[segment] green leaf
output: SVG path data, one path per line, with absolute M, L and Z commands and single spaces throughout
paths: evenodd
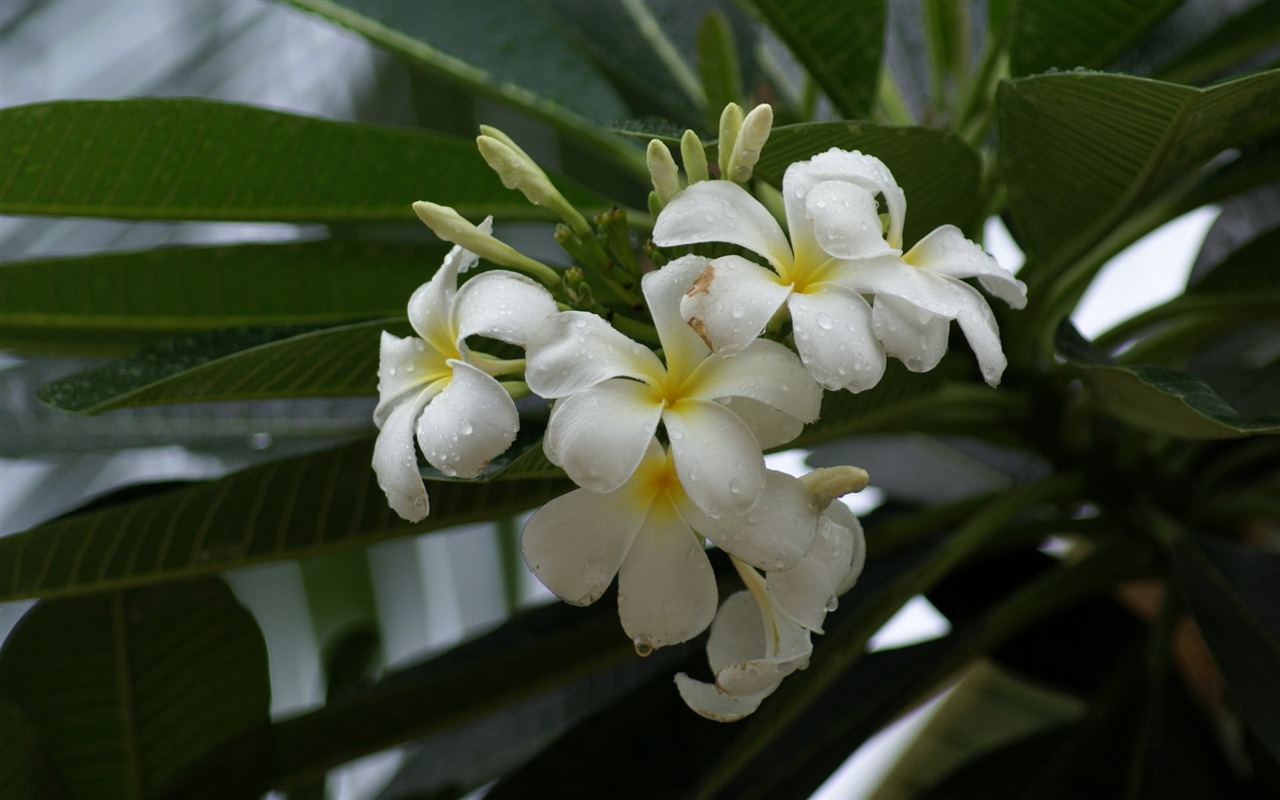
M 309 396 L 376 395 L 379 332 L 386 330 L 401 336 L 412 333 L 401 317 L 319 329 L 314 326 L 287 326 L 223 329 L 193 333 L 159 342 L 134 354 L 44 385 L 38 393 L 41 400 L 60 409 L 81 413 L 96 413 L 110 409 L 159 404 Z
M 1209 77 L 1219 74 L 1240 62 L 1274 47 L 1276 41 L 1280 40 L 1280 5 L 1272 2 L 1258 2 L 1236 14 L 1212 30 L 1208 35 L 1174 55 L 1155 77 L 1172 82 L 1198 83 Z
M 296 5 L 348 28 L 414 64 L 458 83 L 470 91 L 502 101 L 614 156 L 622 164 L 643 167 L 643 156 L 605 131 L 603 124 L 630 114 L 605 77 L 575 41 L 558 27 L 553 17 L 525 0 L 491 0 L 478 4 L 462 0 L 439 0 L 427 3 L 407 3 L 394 0 L 290 0 Z
M 67 796 L 40 741 L 35 727 L 20 708 L 3 696 L 0 696 L 0 796 L 14 800 L 61 800 Z
M 997 96 L 1001 168 L 1008 185 L 1009 204 L 1019 242 L 1028 254 L 1029 267 L 1057 272 L 1092 246 L 1111 229 L 1180 178 L 1194 174 L 1202 164 L 1226 148 L 1244 146 L 1280 131 L 1275 97 L 1280 93 L 1280 71 L 1271 71 L 1204 90 L 1121 75 L 1070 73 L 1020 79 L 1002 83 Z
M 99 510 L 70 516 L 0 539 L 0 600 L 69 595 L 207 575 L 250 564 L 313 555 L 510 514 L 539 505 L 572 487 L 565 479 L 554 479 L 463 483 L 427 481 L 432 514 L 420 524 L 404 522 L 389 508 L 371 468 L 373 440 L 362 440 L 322 452 L 276 461 L 237 472 L 219 480 L 172 491 Z
M 9 160 L 0 182 L 0 213 L 87 216 L 133 219 L 340 222 L 413 221 L 412 202 L 423 199 L 454 207 L 466 217 L 550 218 L 547 212 L 528 203 L 519 193 L 506 190 L 470 141 L 409 129 L 337 122 L 252 107 L 193 99 L 135 99 L 127 100 L 50 102 L 0 110 L 0 129 L 4 129 Z M 604 210 L 612 204 L 559 178 L 556 183 L 568 199 L 587 209 Z
M 265 644 L 255 622 L 221 581 L 208 580 L 169 587 L 110 593 L 40 603 L 20 620 L 0 652 L 0 681 L 34 725 L 71 797 L 101 799 L 150 797 L 182 771 L 224 741 L 267 723 L 270 695 Z
M 977 235 L 980 203 L 974 201 L 980 194 L 981 160 L 977 153 L 957 136 L 940 130 L 918 127 L 894 127 L 870 123 L 837 122 L 792 125 L 774 128 L 754 173 L 775 185 L 780 185 L 785 169 L 793 162 L 809 158 L 834 147 L 859 151 L 877 157 L 887 165 L 906 194 L 909 210 L 905 223 L 904 242 L 908 247 L 941 224 L 955 224 L 972 237 Z
M 1275 606 L 1275 587 L 1280 584 L 1280 556 L 1224 540 L 1178 536 L 1170 543 L 1170 555 L 1184 596 L 1242 712 L 1275 758 L 1280 758 L 1280 695 L 1274 677 L 1280 674 L 1280 617 Z
M 1083 379 L 1100 407 L 1110 414 L 1134 426 L 1164 434 L 1191 439 L 1216 439 L 1241 437 L 1252 434 L 1280 432 L 1280 411 L 1246 420 L 1206 383 L 1183 371 L 1160 366 L 1123 366 L 1115 363 L 1081 336 L 1069 323 L 1065 322 L 1057 329 L 1056 349 Z
M 403 245 L 332 241 L 291 244 L 169 248 L 74 258 L 23 262 L 0 266 L 0 347 L 106 353 L 131 350 L 162 337 L 214 328 L 251 325 L 324 324 L 403 315 L 408 296 L 440 266 L 448 245 Z
M 706 95 L 706 123 L 709 130 L 718 130 L 721 111 L 731 103 L 742 104 L 742 77 L 732 28 L 726 15 L 717 9 L 712 9 L 704 18 L 698 30 L 698 61 L 703 85 Z
M 1021 76 L 1053 69 L 1102 68 L 1121 55 L 1150 27 L 1180 4 L 1183 0 L 1077 0 L 1068 4 L 1055 0 L 1019 0 L 1014 25 L 1014 36 L 1010 49 L 1010 68 L 1013 75 Z
M 750 0 L 750 5 L 760 14 L 827 95 L 841 115 L 848 119 L 864 119 L 869 116 L 875 97 L 885 32 L 885 4 L 881 0 L 853 3 L 816 3 L 805 0 Z

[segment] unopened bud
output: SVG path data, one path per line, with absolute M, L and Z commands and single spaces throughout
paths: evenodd
M 559 274 L 547 266 L 520 253 L 462 217 L 455 209 L 424 201 L 413 202 L 413 211 L 439 238 L 452 242 L 493 263 L 523 272 L 548 286 L 559 283 Z
M 728 174 L 723 176 L 737 183 L 744 184 L 751 179 L 753 169 L 770 134 L 773 121 L 773 113 L 770 105 L 762 104 L 754 108 L 743 120 L 730 157 Z
M 678 169 L 668 147 L 658 139 L 652 139 L 647 147 L 646 156 L 648 168 L 653 186 L 660 202 L 664 207 L 681 189 L 678 174 Z
M 868 484 L 869 476 L 865 470 L 851 466 L 837 466 L 817 469 L 799 478 L 815 502 L 819 510 L 825 510 L 836 498 L 862 490 Z
M 706 180 L 709 176 L 705 150 L 701 141 L 697 134 L 691 130 L 686 130 L 681 140 L 681 153 L 683 165 L 689 185 Z
M 499 137 L 486 133 L 476 138 L 477 146 L 483 158 L 499 177 L 506 188 L 518 190 L 533 204 L 553 210 L 579 234 L 587 233 L 590 229 L 585 219 L 563 196 L 540 167 L 522 150 L 503 134 Z M 493 133 L 502 133 L 491 128 L 483 128 Z
M 744 119 L 744 111 L 735 103 L 728 103 L 722 112 L 719 125 L 718 156 L 721 177 L 727 179 L 729 174 L 730 161 L 736 141 Z

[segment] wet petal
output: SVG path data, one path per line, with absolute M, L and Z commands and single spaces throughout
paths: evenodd
M 803 558 L 793 568 L 768 573 L 768 586 L 775 604 L 782 613 L 809 630 L 820 633 L 826 614 L 834 608 L 840 585 L 848 571 L 853 551 L 852 535 L 824 516 L 819 519 L 815 516 L 815 527 L 817 532 Z
M 731 517 L 713 518 L 700 511 L 693 503 L 683 503 L 680 509 L 687 522 L 697 531 L 711 540 L 719 547 L 742 561 L 764 570 L 784 570 L 795 566 L 809 549 L 817 530 L 818 512 L 804 487 L 798 479 L 784 473 L 767 470 L 765 488 L 755 506 L 745 514 Z
M 470 336 L 479 335 L 523 346 L 539 327 L 557 312 L 554 300 L 548 291 L 539 284 L 524 276 L 505 271 L 494 271 L 477 275 L 464 284 L 455 297 L 453 308 L 459 342 Z
M 708 259 L 700 256 L 688 255 L 671 262 L 657 271 L 646 274 L 642 279 L 642 288 L 651 317 L 657 330 L 667 363 L 667 372 L 678 382 L 709 354 L 709 348 L 700 337 L 681 317 L 681 300 L 707 265 Z
M 824 527 L 829 525 L 838 527 L 831 532 L 848 539 L 850 546 L 849 564 L 837 587 L 837 595 L 842 595 L 854 586 L 864 567 L 866 555 L 866 547 L 863 529 L 858 519 L 842 501 L 831 502 L 820 518 L 819 524 Z
M 845 181 L 825 181 L 814 186 L 805 197 L 805 216 L 811 223 L 815 240 L 821 249 L 830 256 L 842 259 L 865 258 L 893 253 L 882 233 L 877 201 L 873 195 L 864 188 Z
M 762 692 L 770 692 L 788 675 L 807 666 L 812 649 L 810 633 L 787 618 L 776 613 L 765 589 L 767 610 L 762 611 L 757 604 L 758 598 L 747 592 L 739 592 L 728 599 L 717 616 L 708 644 L 708 654 L 716 674 L 716 687 L 730 695 L 749 696 Z M 753 618 L 760 635 L 751 630 Z
M 525 378 L 532 392 L 549 399 L 564 397 L 611 378 L 628 377 L 640 380 L 659 381 L 665 376 L 665 368 L 652 351 L 626 337 L 601 318 L 588 312 L 570 311 L 557 314 L 542 325 L 528 343 Z
M 889 215 L 889 229 L 885 234 L 890 248 L 900 249 L 902 233 L 906 210 L 905 196 L 885 164 L 877 158 L 855 151 L 847 151 L 833 148 L 815 156 L 807 162 L 798 162 L 789 167 L 784 178 L 785 188 L 789 177 L 795 186 L 802 187 L 807 194 L 808 189 L 825 181 L 844 181 L 859 186 L 873 195 L 878 194 L 884 198 Z
M 579 489 L 548 502 L 527 521 L 522 534 L 522 551 L 528 567 L 544 585 L 564 601 L 580 606 L 594 603 L 609 586 L 630 549 L 647 515 L 647 508 L 633 510 L 626 502 L 627 490 L 598 494 Z
M 729 357 L 735 356 L 755 340 L 791 293 L 791 286 L 780 283 L 781 279 L 773 272 L 740 256 L 726 256 L 710 262 L 680 303 L 681 317 L 722 356 Z
M 986 382 L 992 386 L 998 386 L 1007 364 L 1002 348 L 997 323 L 984 297 L 975 289 L 956 279 L 946 279 L 952 282 L 963 302 L 961 310 L 956 319 L 977 359 L 980 370 Z
M 934 368 L 945 354 L 949 337 L 950 319 L 929 314 L 921 314 L 917 308 L 891 295 L 881 295 L 876 297 L 873 308 L 872 320 L 874 332 L 883 344 L 886 354 L 900 359 L 908 369 L 914 372 L 925 372 Z
M 933 315 L 953 318 L 959 311 L 960 300 L 951 287 L 951 281 L 943 277 L 909 265 L 897 257 L 881 257 L 860 261 L 839 262 L 826 277 L 843 288 L 863 294 L 890 295 L 901 299 Z
M 376 440 L 372 458 L 373 469 L 392 509 L 404 519 L 414 522 L 424 519 L 429 511 L 428 497 L 418 466 L 417 451 L 414 444 L 414 426 L 425 405 L 432 399 L 428 393 L 424 393 L 416 398 L 408 398 L 391 408 Z
M 518 414 L 512 399 L 495 379 L 470 364 L 455 360 L 449 360 L 454 376 L 445 389 L 426 407 L 417 424 L 418 442 L 428 462 L 448 476 L 474 477 L 494 458 L 506 450 L 514 440 L 519 426 Z
M 408 306 L 408 314 L 411 325 L 418 334 L 432 346 L 449 357 L 455 357 L 450 310 L 457 287 L 457 280 L 460 272 L 464 272 L 477 262 L 479 256 L 456 244 L 447 254 L 441 266 L 428 282 L 419 287 L 411 297 Z M 488 217 L 477 227 L 486 234 L 492 228 L 492 217 Z
M 381 335 L 378 378 L 379 402 L 374 412 L 374 423 L 381 427 L 394 406 L 406 395 L 412 392 L 421 391 L 429 384 L 451 375 L 451 371 L 446 362 L 446 358 L 428 347 L 422 339 L 415 337 L 400 338 L 384 331 Z
M 690 379 L 691 394 L 704 399 L 723 400 L 733 397 L 745 397 L 784 412 L 804 423 L 815 421 L 820 413 L 822 389 L 810 378 L 801 361 L 790 349 L 773 341 L 757 339 L 733 359 L 714 357 L 706 359 Z
M 653 241 L 662 247 L 708 242 L 723 242 L 738 245 L 764 256 L 775 268 L 786 269 L 792 264 L 791 248 L 782 229 L 764 206 L 740 186 L 729 181 L 714 180 L 701 182 L 688 187 L 671 201 L 660 214 L 654 226 Z
M 905 261 L 927 271 L 958 278 L 977 277 L 984 289 L 1008 303 L 1012 308 L 1020 309 L 1026 306 L 1026 285 L 1011 274 L 977 244 L 967 239 L 959 229 L 952 225 L 945 225 L 936 229 L 918 242 L 904 257 Z
M 689 708 L 705 718 L 721 722 L 732 722 L 740 720 L 757 710 L 762 701 L 776 690 L 779 683 L 763 691 L 747 695 L 729 695 L 717 689 L 713 684 L 691 678 L 686 673 L 679 673 L 674 677 L 679 694 Z
M 711 401 L 686 398 L 667 408 L 661 415 L 669 436 L 674 463 L 684 491 L 697 507 L 711 516 L 725 516 L 745 513 L 755 505 L 765 485 L 765 466 L 759 446 L 753 434 L 741 419 L 720 404 Z
M 688 640 L 705 630 L 715 616 L 717 597 L 715 577 L 701 543 L 668 502 L 660 498 L 653 505 L 619 571 L 618 605 L 622 626 L 640 650 L 646 647 L 654 649 Z
M 803 430 L 805 423 L 798 420 L 787 412 L 778 410 L 757 401 L 739 397 L 735 397 L 717 401 L 741 418 L 754 435 L 761 450 L 767 450 L 793 441 Z
M 809 374 L 819 383 L 831 390 L 846 389 L 852 392 L 859 392 L 870 388 L 880 381 L 885 368 L 884 352 L 872 328 L 870 307 L 860 295 L 826 283 L 819 293 L 793 295 L 789 301 L 797 350 Z
M 653 436 L 662 412 L 662 403 L 654 401 L 649 386 L 625 379 L 611 379 L 558 401 L 552 410 L 544 442 L 544 449 L 551 460 L 562 467 L 573 481 L 583 488 L 596 492 L 608 492 L 618 488 L 634 473 Z

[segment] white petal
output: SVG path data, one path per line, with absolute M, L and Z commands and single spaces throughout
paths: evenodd
M 812 226 L 814 238 L 824 252 L 834 258 L 851 259 L 878 256 L 894 252 L 883 237 L 877 202 L 874 196 L 864 188 L 845 181 L 825 181 L 814 186 L 805 197 L 805 213 Z
M 653 505 L 620 569 L 618 597 L 619 612 L 623 628 L 636 644 L 637 650 L 654 649 L 688 640 L 705 630 L 715 616 L 717 597 L 715 577 L 701 543 L 670 504 L 660 497 Z
M 458 291 L 454 301 L 453 309 L 459 342 L 472 335 L 479 335 L 523 346 L 541 325 L 557 312 L 555 301 L 547 290 L 539 284 L 524 276 L 505 271 L 493 271 L 474 276 Z
M 381 335 L 378 377 L 379 402 L 374 412 L 374 422 L 380 429 L 394 406 L 405 396 L 412 392 L 419 392 L 429 385 L 452 374 L 445 357 L 428 347 L 422 339 L 415 337 L 400 338 L 384 331 Z
M 650 314 L 658 334 L 667 362 L 667 373 L 678 383 L 708 355 L 709 349 L 700 337 L 681 317 L 681 300 L 707 265 L 708 259 L 700 256 L 689 255 L 675 260 L 658 270 L 642 277 L 642 288 Z
M 797 479 L 784 473 L 768 470 L 766 474 L 766 486 L 754 508 L 740 516 L 716 518 L 706 515 L 689 502 L 681 506 L 681 512 L 692 527 L 711 540 L 719 547 L 742 561 L 764 570 L 785 570 L 795 566 L 809 549 L 817 530 L 818 512 L 802 483 Z
M 682 487 L 690 500 L 704 512 L 713 516 L 742 515 L 755 505 L 766 482 L 763 458 L 756 439 L 744 422 L 729 410 L 712 401 L 686 398 L 665 409 L 661 414 L 671 443 L 671 450 Z
M 846 389 L 852 392 L 859 392 L 870 388 L 880 381 L 885 368 L 884 352 L 872 328 L 870 307 L 860 295 L 830 284 L 820 286 L 823 291 L 811 294 L 795 294 L 788 300 L 797 350 L 809 374 L 819 383 L 831 390 Z
M 630 549 L 647 515 L 648 508 L 633 510 L 627 502 L 628 490 L 598 494 L 579 489 L 548 502 L 527 521 L 522 534 L 522 550 L 528 567 L 544 585 L 564 601 L 580 606 L 594 603 L 608 587 Z
M 723 400 L 733 397 L 745 397 L 786 413 L 805 424 L 818 419 L 823 391 L 810 377 L 796 354 L 779 343 L 758 338 L 733 359 L 714 357 L 706 359 L 693 375 L 689 385 L 693 387 L 691 394 L 704 399 Z
M 429 513 L 429 500 L 418 466 L 417 453 L 414 443 L 414 425 L 423 408 L 431 397 L 425 393 L 416 398 L 405 399 L 390 410 L 375 443 L 372 460 L 372 465 L 390 506 L 404 519 L 414 522 L 424 519 Z
M 881 295 L 876 297 L 873 307 L 872 321 L 875 334 L 883 344 L 886 354 L 900 359 L 908 369 L 914 372 L 925 372 L 934 368 L 945 354 L 949 337 L 950 319 L 929 314 L 924 315 L 924 322 L 920 321 L 921 316 L 916 308 L 890 295 Z
M 675 197 L 661 212 L 654 225 L 653 242 L 662 247 L 708 242 L 722 242 L 739 245 L 763 256 L 777 268 L 786 269 L 792 264 L 791 248 L 780 226 L 764 206 L 739 185 L 726 180 L 710 180 L 691 185 Z
M 506 450 L 515 439 L 519 425 L 519 418 L 513 400 L 495 379 L 471 365 L 457 360 L 449 360 L 454 376 L 447 386 L 426 408 L 418 421 L 417 430 L 418 442 L 428 462 L 448 476 L 474 477 L 494 458 Z
M 736 397 L 717 401 L 741 418 L 752 432 L 761 450 L 765 451 L 791 442 L 802 432 L 805 424 L 786 412 L 778 410 L 757 401 L 740 397 Z
M 845 289 L 864 294 L 893 295 L 931 314 L 952 319 L 958 313 L 960 301 L 951 287 L 951 281 L 942 276 L 908 265 L 900 258 L 893 256 L 854 261 L 840 262 L 824 276 Z
M 873 195 L 879 194 L 884 198 L 890 220 L 886 237 L 891 248 L 900 249 L 902 232 L 906 210 L 905 196 L 885 164 L 877 158 L 854 151 L 846 151 L 833 148 L 805 162 L 799 162 L 789 167 L 783 183 L 785 187 L 793 169 L 797 172 L 793 179 L 797 186 L 804 186 L 806 190 L 824 181 L 836 180 L 849 182 L 861 187 Z
M 986 382 L 992 386 L 997 386 L 1007 365 L 1002 349 L 997 323 L 984 297 L 975 289 L 957 279 L 947 279 L 952 283 L 963 301 L 961 311 L 956 318 L 977 359 L 980 370 Z
M 852 537 L 848 531 L 840 527 L 824 516 L 814 521 L 817 532 L 803 558 L 793 568 L 768 573 L 768 585 L 771 596 L 779 611 L 810 631 L 821 633 L 823 621 L 828 611 L 834 608 L 840 584 L 848 571 L 853 550 Z
M 624 379 L 611 379 L 558 401 L 552 409 L 544 443 L 548 457 L 563 468 L 572 480 L 583 488 L 596 492 L 608 492 L 618 488 L 634 473 L 653 436 L 662 412 L 662 404 L 652 398 L 650 388 L 644 384 Z
M 451 308 L 457 285 L 457 276 L 463 266 L 469 266 L 476 258 L 473 254 L 459 246 L 454 246 L 446 257 L 442 265 L 428 282 L 419 287 L 411 296 L 408 305 L 408 317 L 415 332 L 433 348 L 449 356 L 454 356 L 454 338 L 451 328 Z
M 764 657 L 766 650 L 766 623 L 750 591 L 742 589 L 732 594 L 722 603 L 713 623 L 707 645 L 708 660 L 712 671 L 716 673 L 733 664 Z
M 649 381 L 661 380 L 667 374 L 661 362 L 651 351 L 620 333 L 599 316 L 581 311 L 561 312 L 545 322 L 528 342 L 525 379 L 531 390 L 540 396 L 551 399 L 564 397 L 611 378 L 624 376 Z
M 735 356 L 755 340 L 791 293 L 791 286 L 780 283 L 781 279 L 773 272 L 740 256 L 727 256 L 711 261 L 679 304 L 681 316 L 716 352 L 725 357 Z
M 762 612 L 756 604 L 757 598 L 745 591 L 729 598 L 717 616 L 708 645 L 708 657 L 724 665 L 715 668 L 717 688 L 728 694 L 740 696 L 768 692 L 790 673 L 807 666 L 812 647 L 809 632 L 789 619 L 776 613 L 770 598 L 768 611 Z M 748 642 L 758 642 L 764 646 L 747 657 L 728 662 L 731 655 L 747 653 Z M 746 621 L 752 616 L 763 634 L 757 638 Z M 719 625 L 722 617 L 726 624 Z
M 778 683 L 764 691 L 742 696 L 730 695 L 719 690 L 712 684 L 706 682 L 694 680 L 684 673 L 679 673 L 674 677 L 679 694 L 689 708 L 705 718 L 721 722 L 732 722 L 740 720 L 753 713 L 765 698 L 769 696 L 777 687 Z
M 957 278 L 977 277 L 984 289 L 1008 303 L 1012 308 L 1021 309 L 1026 305 L 1026 285 L 1012 275 L 978 245 L 967 239 L 959 229 L 952 225 L 943 225 L 921 239 L 904 257 L 904 261 L 932 272 Z
M 820 519 L 819 524 L 824 527 L 828 525 L 837 526 L 838 530 L 831 531 L 842 537 L 847 537 L 850 544 L 849 564 L 837 587 L 837 595 L 841 595 L 848 591 L 856 582 L 864 567 L 866 555 L 866 547 L 863 529 L 858 519 L 844 503 L 837 501 L 830 503 Z

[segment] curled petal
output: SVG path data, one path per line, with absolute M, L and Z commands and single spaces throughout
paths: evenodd
M 392 408 L 411 392 L 422 391 L 425 386 L 450 376 L 451 372 L 444 356 L 429 348 L 423 340 L 416 337 L 397 337 L 384 331 L 381 335 L 378 379 L 379 402 L 374 412 L 374 423 L 381 428 Z
M 765 451 L 791 442 L 802 432 L 805 424 L 788 413 L 751 399 L 740 397 L 732 397 L 718 401 L 744 421 L 754 435 L 761 450 Z
M 685 493 L 699 509 L 712 516 L 731 516 L 745 513 L 755 505 L 766 484 L 764 461 L 756 439 L 744 422 L 729 410 L 712 401 L 685 398 L 661 413 L 668 434 L 675 467 Z
M 819 521 L 821 527 L 835 526 L 829 532 L 849 540 L 849 560 L 846 570 L 837 587 L 836 594 L 842 595 L 854 586 L 864 567 L 866 555 L 866 547 L 864 533 L 859 520 L 844 503 L 838 501 L 831 503 L 823 513 Z
M 768 574 L 768 583 L 770 594 L 776 606 L 782 613 L 809 630 L 820 633 L 826 614 L 835 607 L 838 590 L 848 571 L 853 554 L 853 538 L 848 531 L 840 527 L 825 516 L 819 518 L 815 516 L 815 527 L 817 532 L 803 558 L 792 568 Z
M 654 502 L 619 571 L 618 605 L 622 626 L 641 652 L 685 641 L 701 633 L 711 622 L 716 613 L 717 590 L 714 574 L 702 545 L 669 502 L 660 499 Z
M 584 489 L 596 492 L 608 492 L 618 488 L 634 473 L 654 434 L 662 412 L 662 405 L 653 399 L 650 388 L 644 384 L 624 379 L 611 379 L 558 401 L 552 410 L 543 446 L 549 458 L 564 469 L 572 480 Z
M 959 313 L 956 318 L 977 359 L 980 370 L 986 382 L 992 386 L 998 386 L 1007 364 L 1002 348 L 997 323 L 984 297 L 975 289 L 957 279 L 947 279 L 952 283 L 963 302 Z
M 784 412 L 805 424 L 818 419 L 823 391 L 809 376 L 801 362 L 791 350 L 773 341 L 757 339 L 733 359 L 709 357 L 696 370 L 690 381 L 694 394 L 704 399 L 723 400 L 733 397 L 747 398 Z
M 680 303 L 681 316 L 717 353 L 725 357 L 734 357 L 755 340 L 791 293 L 791 286 L 782 283 L 777 274 L 740 256 L 725 256 L 709 263 Z
M 873 195 L 879 194 L 884 198 L 889 217 L 889 228 L 885 236 L 890 248 L 900 249 L 906 210 L 905 196 L 886 165 L 877 158 L 854 151 L 847 151 L 833 148 L 805 162 L 798 162 L 789 167 L 784 178 L 784 192 L 788 190 L 788 179 L 807 194 L 808 189 L 824 181 L 845 181 L 861 187 Z
M 878 383 L 885 369 L 885 354 L 871 326 L 871 307 L 859 294 L 828 284 L 818 293 L 793 295 L 788 302 L 790 308 L 797 351 L 809 374 L 819 383 L 831 390 L 846 389 L 854 393 L 866 390 Z
M 956 278 L 977 277 L 984 289 L 1003 300 L 1016 310 L 1026 306 L 1026 285 L 1011 274 L 977 244 L 967 239 L 959 229 L 952 225 L 945 225 L 936 229 L 922 239 L 904 256 L 904 261 L 931 272 Z
M 525 345 L 531 336 L 557 312 L 554 300 L 548 291 L 539 284 L 524 276 L 506 271 L 493 271 L 474 276 L 457 292 L 453 307 L 457 328 L 458 345 L 469 336 L 480 335 L 518 345 Z
M 626 489 L 606 494 L 598 494 L 579 489 L 548 502 L 529 519 L 522 532 L 522 551 L 528 567 L 548 589 L 567 602 L 580 606 L 594 603 L 608 587 L 619 570 L 644 522 L 647 508 L 631 513 Z
M 792 263 L 791 248 L 780 226 L 765 207 L 740 186 L 729 181 L 702 181 L 690 186 L 674 198 L 661 212 L 654 225 L 653 242 L 662 247 L 708 242 L 723 242 L 735 244 L 762 255 L 777 269 L 786 270 Z
M 525 380 L 534 393 L 549 399 L 564 397 L 612 378 L 626 377 L 655 382 L 663 380 L 665 369 L 653 352 L 620 333 L 600 317 L 586 312 L 569 311 L 557 314 L 542 324 L 528 343 Z
M 825 181 L 814 186 L 805 197 L 805 216 L 811 223 L 815 240 L 827 255 L 841 259 L 851 259 L 871 257 L 894 253 L 883 237 L 877 202 L 872 194 L 860 186 L 844 181 Z
M 774 685 L 763 691 L 747 695 L 731 695 L 719 690 L 713 684 L 691 678 L 686 673 L 677 673 L 675 680 L 679 694 L 689 708 L 705 718 L 721 722 L 732 722 L 740 720 L 757 710 L 762 701 L 775 691 L 779 684 Z
M 740 560 L 764 570 L 783 570 L 795 567 L 810 548 L 817 528 L 818 512 L 805 488 L 798 479 L 784 473 L 768 470 L 766 474 L 766 485 L 757 504 L 745 514 L 732 517 L 712 518 L 690 503 L 683 504 L 680 509 L 687 522 L 696 530 L 710 539 L 719 547 Z
M 884 346 L 886 354 L 900 359 L 908 369 L 914 372 L 925 372 L 934 368 L 945 354 L 949 337 L 950 319 L 920 312 L 916 307 L 890 295 L 876 296 L 873 308 L 872 320 L 874 332 Z
M 901 299 L 932 315 L 954 318 L 959 310 L 960 301 L 951 287 L 951 281 L 943 277 L 909 265 L 895 256 L 854 261 L 840 262 L 828 273 L 828 279 L 846 289 L 863 294 L 890 295 Z
M 758 600 L 749 592 L 737 592 L 726 600 L 717 616 L 708 644 L 709 660 L 723 664 L 716 669 L 716 686 L 726 694 L 744 696 L 771 691 L 788 675 L 807 666 L 812 647 L 809 632 L 785 617 L 775 613 L 770 599 L 764 611 L 757 604 Z M 725 664 L 730 653 L 738 654 L 738 659 Z M 751 654 L 746 658 L 739 657 L 747 653 Z M 750 630 L 754 626 L 760 633 Z
M 433 398 L 425 392 L 415 398 L 406 399 L 390 409 L 375 443 L 372 464 L 380 486 L 386 495 L 389 505 L 404 519 L 415 523 L 423 519 L 429 514 L 429 499 L 418 467 L 417 452 L 414 445 L 414 426 L 425 405 Z
M 708 346 L 680 316 L 681 300 L 707 265 L 708 258 L 694 255 L 687 255 L 671 262 L 659 270 L 646 274 L 642 279 L 642 289 L 667 361 L 667 370 L 674 380 L 679 381 L 709 354 Z
M 449 356 L 455 356 L 452 332 L 449 327 L 451 322 L 450 310 L 457 287 L 458 275 L 472 267 L 478 260 L 478 255 L 456 244 L 446 256 L 440 268 L 427 283 L 419 287 L 411 297 L 408 306 L 408 314 L 411 325 L 420 337 L 441 352 Z M 492 217 L 487 217 L 477 228 L 487 235 L 492 229 Z
M 495 379 L 470 364 L 451 359 L 448 363 L 453 370 L 453 378 L 440 394 L 424 410 L 417 423 L 417 439 L 427 461 L 447 476 L 474 477 L 494 458 L 506 450 L 514 440 L 519 426 L 518 413 L 512 399 Z

